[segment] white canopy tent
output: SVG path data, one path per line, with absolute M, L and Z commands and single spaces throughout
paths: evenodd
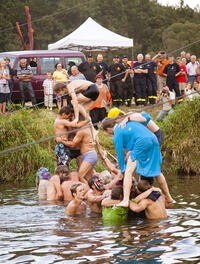
M 115 33 L 105 28 L 96 22 L 90 17 L 86 21 L 70 34 L 62 39 L 52 44 L 48 44 L 48 50 L 66 49 L 77 50 L 103 51 L 110 50 L 122 49 L 133 48 L 133 39 L 128 38 Z

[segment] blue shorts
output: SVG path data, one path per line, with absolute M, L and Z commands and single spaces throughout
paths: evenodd
M 91 151 L 89 151 L 83 154 L 83 161 L 90 163 L 92 166 L 93 168 L 96 163 L 98 159 L 97 154 L 95 150 Z

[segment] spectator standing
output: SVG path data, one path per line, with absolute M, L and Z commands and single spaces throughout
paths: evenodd
M 177 79 L 176 77 L 180 75 L 181 71 L 180 67 L 179 66 L 175 61 L 174 63 L 174 58 L 173 56 L 169 56 L 169 64 L 167 64 L 163 71 L 163 75 L 167 77 L 166 83 L 170 90 L 171 91 L 173 91 L 174 90 L 176 94 L 176 97 L 178 97 L 178 103 L 179 102 L 183 101 L 183 99 L 179 97 L 181 96 Z
M 118 106 L 118 107 L 123 103 L 124 93 L 123 87 L 122 85 L 125 81 L 123 74 L 126 70 L 123 65 L 119 62 L 119 56 L 117 55 L 116 54 L 113 58 L 113 64 L 111 64 L 108 68 L 108 72 L 110 76 L 110 91 L 112 99 L 113 105 L 114 106 Z
M 135 93 L 136 105 L 145 105 L 146 101 L 146 91 L 147 77 L 148 71 L 146 63 L 143 62 L 143 56 L 142 54 L 138 54 L 137 59 L 138 61 L 133 64 L 134 76 L 134 83 Z
M 55 84 L 60 82 L 65 83 L 67 84 L 68 76 L 68 74 L 66 70 L 62 68 L 62 64 L 61 63 L 57 63 L 55 66 L 56 71 L 54 71 L 53 76 L 53 85 L 55 85 Z M 61 108 L 62 103 L 64 105 L 62 106 L 67 106 L 67 95 L 65 95 L 61 97 L 60 96 L 56 96 L 57 104 L 59 111 Z
M 53 104 L 53 81 L 51 72 L 47 72 L 46 77 L 48 77 L 44 80 L 43 84 L 44 90 L 44 103 L 48 110 L 49 107 L 51 111 L 52 110 Z
M 128 64 L 128 60 L 127 56 L 124 55 L 122 58 L 122 64 L 127 71 L 124 75 L 125 81 L 122 85 L 123 85 L 124 89 L 124 100 L 127 104 L 127 106 L 131 106 L 132 99 L 133 95 L 133 88 L 130 74 L 134 72 L 131 70 L 131 66 Z
M 145 56 L 145 60 L 147 64 L 148 71 L 147 78 L 147 93 L 149 101 L 150 104 L 154 104 L 156 103 L 157 93 L 157 81 L 156 72 L 157 62 L 155 61 L 151 61 L 151 56 L 150 54 L 146 54 Z
M 180 67 L 181 72 L 180 75 L 177 76 L 178 86 L 179 84 L 179 89 L 182 95 L 186 94 L 185 93 L 186 86 L 186 82 L 187 70 L 185 64 L 184 66 L 185 58 L 181 59 L 182 58 L 177 58 L 177 63 Z
M 190 62 L 186 65 L 188 77 L 188 82 L 189 82 L 193 85 L 194 80 L 197 80 L 197 76 L 199 71 L 199 64 L 196 60 L 196 56 L 194 55 L 192 55 L 191 58 L 191 62 Z
M 99 90 L 99 95 L 98 97 L 92 106 L 90 110 L 90 114 L 92 121 L 93 124 L 96 124 L 94 127 L 96 128 L 94 129 L 99 129 L 96 123 L 102 121 L 107 115 L 106 106 L 111 103 L 110 100 L 111 100 L 111 96 L 109 91 L 107 85 L 103 83 L 103 76 L 101 75 L 97 75 L 96 80 L 96 85 L 98 86 Z
M 34 92 L 32 87 L 31 80 L 33 76 L 33 74 L 30 66 L 28 65 L 27 64 L 27 60 L 25 59 L 21 59 L 20 61 L 20 65 L 18 70 L 17 71 L 17 77 L 19 80 L 19 87 L 21 94 L 21 103 L 24 108 L 25 102 L 25 93 L 26 89 L 27 89 L 32 102 L 32 105 L 34 105 L 36 104 L 36 100 Z
M 10 92 L 7 97 L 7 101 L 11 104 L 12 103 L 11 99 L 14 85 L 13 75 L 14 76 L 13 64 L 10 64 L 10 60 L 7 56 L 4 60 L 6 63 L 7 68 L 9 72 L 10 77 L 10 81 L 9 79 L 8 83 L 10 91 Z
M 180 57 L 181 59 L 186 58 L 186 53 L 187 52 L 183 51 L 180 53 Z
M 166 65 L 169 64 L 169 60 L 166 59 L 167 55 L 165 51 L 160 51 L 157 55 L 152 58 L 152 60 L 156 60 L 157 64 L 158 62 L 157 71 L 157 84 L 159 93 L 161 91 L 162 91 L 163 86 L 167 85 L 166 84 L 166 78 L 164 74 L 163 76 L 163 71 Z
M 97 57 L 97 62 L 102 70 L 101 74 L 103 77 L 103 83 L 107 84 L 107 80 L 104 79 L 106 79 L 106 75 L 108 71 L 108 66 L 103 60 L 103 56 L 102 54 L 98 54 Z
M 78 67 L 74 65 L 74 66 L 71 67 L 71 74 L 73 74 L 69 77 L 69 81 L 71 82 L 75 80 L 86 80 L 85 76 L 81 73 L 79 72 Z
M 7 68 L 6 63 L 3 59 L 0 63 L 0 114 L 5 114 L 6 106 L 6 101 L 7 97 L 10 92 L 8 82 L 10 78 L 8 69 Z
M 93 57 L 92 54 L 89 54 L 87 57 L 87 61 L 83 62 L 78 66 L 78 70 L 85 76 L 86 80 L 90 81 L 94 83 L 95 83 L 96 79 L 96 75 L 98 75 L 102 70 L 98 63 L 97 63 L 93 61 Z
M 186 53 L 186 62 L 187 60 L 186 64 L 187 64 L 191 62 L 191 58 L 190 53 Z
M 171 91 L 169 89 L 166 85 L 160 93 L 156 101 L 157 101 L 157 104 L 160 100 L 163 104 L 162 106 L 163 108 L 158 115 L 156 119 L 159 121 L 163 121 L 164 117 L 169 114 L 174 112 L 172 107 L 175 103 L 175 94 Z

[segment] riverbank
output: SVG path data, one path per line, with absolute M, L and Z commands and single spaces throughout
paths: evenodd
M 162 170 L 165 173 L 177 173 L 200 174 L 200 157 L 199 153 L 200 147 L 200 98 L 189 102 L 185 105 L 183 104 L 177 107 L 174 113 L 166 118 L 164 122 L 158 124 L 164 130 L 165 138 L 162 148 L 163 160 Z M 42 109 L 36 111 L 32 110 L 19 112 L 11 115 L 0 118 L 0 150 L 2 150 L 17 146 L 54 135 L 53 129 L 53 125 L 56 115 L 56 113 Z M 42 165 L 50 169 L 52 175 L 56 166 L 56 160 L 54 152 L 55 143 L 53 139 L 48 141 L 38 144 L 13 152 L 5 154 L 1 154 L 0 163 L 1 172 L 0 175 L 0 181 L 9 182 L 18 182 L 22 181 L 29 182 L 34 182 L 36 172 Z M 113 155 L 116 155 L 111 137 L 100 131 L 99 136 L 101 145 Z M 148 110 L 154 119 L 159 111 L 158 107 Z M 95 168 L 98 172 L 105 168 L 99 160 Z M 70 163 L 71 168 L 75 168 L 75 160 Z M 131 110 L 128 107 L 122 109 L 127 112 Z

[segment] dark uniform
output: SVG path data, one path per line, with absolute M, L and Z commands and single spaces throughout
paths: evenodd
M 125 82 L 123 83 L 124 91 L 124 101 L 128 103 L 126 104 L 129 106 L 131 106 L 131 103 L 133 95 L 133 90 L 131 78 L 129 73 L 128 75 Z M 127 71 L 127 69 L 131 69 L 131 66 L 128 64 L 123 64 L 124 67 Z M 123 79 L 125 75 L 126 74 L 124 74 Z
M 106 78 L 106 74 L 108 71 L 108 65 L 104 62 L 100 62 L 102 63 L 98 63 L 98 64 L 100 67 L 102 71 L 101 75 L 103 76 L 103 83 L 107 84 L 107 80 L 105 80 Z
M 172 91 L 174 90 L 176 94 L 176 97 L 180 97 L 181 95 L 179 88 L 178 82 L 176 78 L 176 74 L 181 71 L 180 67 L 177 63 L 174 63 L 166 65 L 163 71 L 163 73 L 167 74 L 167 76 L 166 83 L 169 88 L 170 91 Z M 179 99 L 178 101 L 183 101 L 183 99 Z
M 119 74 L 122 73 L 126 70 L 122 64 L 120 63 L 114 63 L 116 64 L 111 64 L 108 69 L 108 72 L 111 73 L 110 86 L 110 91 L 113 103 L 113 105 L 118 106 L 119 106 L 123 103 L 124 93 L 122 82 L 121 80 L 123 79 L 124 75 L 125 74 Z M 116 75 L 118 76 L 115 76 Z M 114 76 L 116 77 L 113 77 Z
M 150 105 L 151 104 L 155 104 L 157 96 L 157 78 L 155 72 L 156 71 L 155 67 L 157 67 L 157 63 L 158 62 L 152 61 L 148 63 L 147 63 L 146 67 L 148 68 L 147 81 L 147 93 Z
M 90 81 L 94 83 L 96 82 L 96 76 L 99 72 L 103 71 L 102 70 L 98 63 L 95 62 L 89 63 L 87 61 L 82 63 L 78 66 L 78 70 L 85 76 L 86 80 Z
M 147 78 L 147 74 L 141 73 L 134 73 L 134 81 L 135 95 L 136 105 L 145 105 L 146 101 L 146 94 Z M 144 63 L 135 62 L 133 65 L 133 69 L 136 68 L 144 70 L 147 69 L 146 64 Z

